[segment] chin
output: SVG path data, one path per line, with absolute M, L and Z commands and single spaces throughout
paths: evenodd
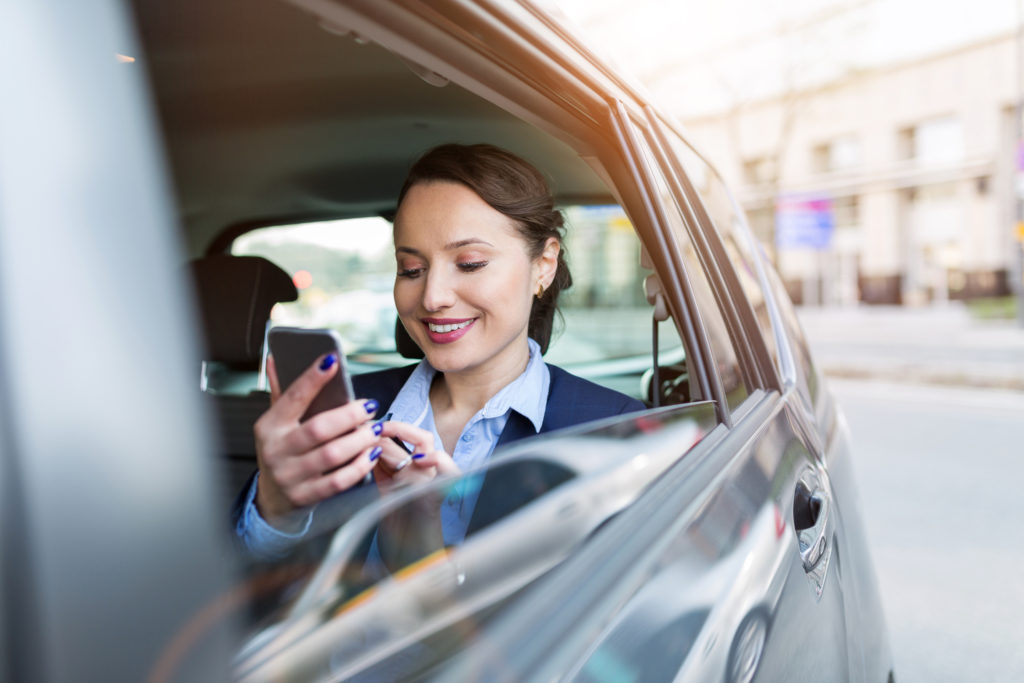
M 454 353 L 446 350 L 442 352 L 433 351 L 425 352 L 426 361 L 436 370 L 443 373 L 462 371 L 471 368 L 471 363 L 468 364 L 464 354 Z

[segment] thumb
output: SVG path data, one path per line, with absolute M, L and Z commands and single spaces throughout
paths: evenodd
M 451 457 L 445 452 L 441 450 L 435 450 L 425 453 L 420 453 L 414 454 L 412 462 L 416 467 L 426 469 L 434 466 L 439 474 L 450 475 L 456 475 L 461 473 L 461 470 Z

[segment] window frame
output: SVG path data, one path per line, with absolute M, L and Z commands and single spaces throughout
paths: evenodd
M 681 143 L 693 149 L 691 145 L 648 106 L 646 112 L 658 140 L 663 162 L 667 162 L 680 191 L 694 212 L 693 237 L 696 244 L 701 245 L 707 250 L 706 256 L 715 264 L 714 273 L 709 272 L 709 277 L 717 278 L 717 284 L 729 295 L 722 297 L 730 302 L 728 313 L 744 335 L 745 342 L 742 351 L 751 370 L 756 388 L 782 392 L 785 386 L 776 363 L 769 351 L 751 304 L 744 291 L 722 240 L 700 196 L 678 158 L 673 154 L 666 154 L 672 147 L 669 135 L 675 135 Z M 783 363 L 785 353 L 779 344 L 780 330 L 774 315 L 775 302 L 759 276 L 758 278 L 770 315 L 774 337 Z M 702 158 L 710 173 L 717 173 L 712 165 Z
M 720 421 L 728 427 L 732 428 L 734 412 L 742 413 L 759 386 L 749 381 L 749 366 L 733 332 L 729 318 L 723 312 L 748 394 L 737 411 L 729 407 L 721 377 L 713 361 L 714 354 L 699 306 L 694 298 L 690 277 L 665 213 L 666 209 L 659 201 L 650 175 L 651 171 L 663 173 L 670 190 L 678 196 L 678 191 L 663 167 L 658 152 L 651 143 L 651 131 L 647 121 L 641 116 L 632 116 L 622 101 L 616 100 L 612 103 L 616 130 L 621 137 L 624 148 L 630 155 L 629 162 L 638 189 L 642 192 L 647 216 L 660 235 L 660 246 L 669 261 L 664 265 L 673 275 L 672 279 L 662 278 L 662 283 L 674 319 L 679 320 L 674 313 L 683 313 L 687 331 L 693 338 L 684 340 L 694 361 L 689 368 L 691 372 L 698 373 L 701 386 L 708 392 L 705 396 L 715 401 Z M 688 214 L 682 202 L 677 204 L 680 215 L 692 239 L 692 216 Z M 641 144 L 645 144 L 658 168 L 648 169 L 640 149 Z M 701 245 L 694 240 L 694 246 L 703 264 L 706 256 L 702 254 Z M 708 278 L 717 300 L 716 283 Z

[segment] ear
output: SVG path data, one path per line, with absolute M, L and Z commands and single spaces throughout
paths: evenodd
M 546 242 L 542 252 L 535 260 L 533 265 L 534 273 L 534 290 L 538 284 L 543 286 L 545 290 L 550 286 L 554 279 L 557 270 L 558 258 L 560 251 L 560 243 L 558 239 L 554 237 L 549 237 Z

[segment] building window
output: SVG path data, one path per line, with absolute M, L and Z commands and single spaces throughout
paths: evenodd
M 812 170 L 817 173 L 824 173 L 848 170 L 854 168 L 860 164 L 860 147 L 858 138 L 853 135 L 847 135 L 815 146 L 812 151 Z
M 901 129 L 898 134 L 898 154 L 901 159 L 910 160 L 925 164 L 937 164 L 954 162 L 962 159 L 964 155 L 963 135 L 961 123 L 956 117 L 949 116 L 927 120 L 914 126 Z
M 835 196 L 832 201 L 832 207 L 836 229 L 856 228 L 859 224 L 859 199 L 857 195 Z
M 745 183 L 751 185 L 756 185 L 768 183 L 775 180 L 776 168 L 775 160 L 767 157 L 757 157 L 743 161 L 743 174 Z

